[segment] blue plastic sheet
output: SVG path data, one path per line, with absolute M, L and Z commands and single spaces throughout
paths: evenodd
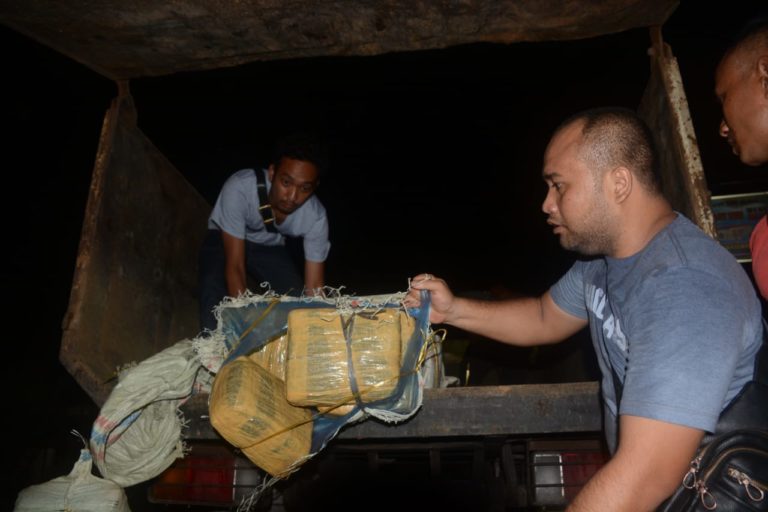
M 419 372 L 430 336 L 429 315 L 429 296 L 425 292 L 422 296 L 422 308 L 404 309 L 416 321 L 416 327 L 401 359 L 400 377 L 393 391 L 387 398 L 366 402 L 363 396 L 356 394 L 356 401 L 351 411 L 341 416 L 316 413 L 313 420 L 313 429 L 310 455 L 316 454 L 348 423 L 364 420 L 372 416 L 388 421 L 401 421 L 413 415 L 421 405 L 423 383 L 420 379 Z M 237 303 L 219 309 L 220 320 L 218 329 L 223 336 L 228 354 L 223 366 L 239 357 L 248 355 L 262 348 L 264 344 L 287 333 L 289 313 L 295 309 L 334 307 L 339 301 L 280 297 L 257 297 L 243 304 Z M 401 302 L 382 302 L 382 296 L 361 297 L 344 297 L 343 308 L 344 315 L 366 313 L 385 308 L 404 310 Z M 355 387 L 353 371 L 350 375 L 351 385 Z M 402 297 L 401 293 L 391 297 Z

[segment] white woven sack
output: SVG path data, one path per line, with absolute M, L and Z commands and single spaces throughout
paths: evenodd
M 201 365 L 189 340 L 183 340 L 121 373 L 120 380 L 103 406 L 92 430 L 90 444 L 95 463 L 102 476 L 126 487 L 146 481 L 158 475 L 184 454 L 181 432 L 182 422 L 178 408 L 192 394 Z
M 40 512 L 63 511 L 92 512 L 130 512 L 127 497 L 123 489 L 117 484 L 109 480 L 100 478 L 92 474 L 92 458 L 90 452 L 86 449 L 82 449 L 78 460 L 68 475 L 56 478 L 44 483 L 27 487 L 19 493 L 14 508 L 14 512 Z

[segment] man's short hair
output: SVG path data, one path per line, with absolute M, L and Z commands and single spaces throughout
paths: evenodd
M 583 123 L 582 128 L 581 155 L 597 175 L 608 169 L 623 166 L 631 170 L 638 180 L 646 189 L 655 193 L 660 193 L 658 159 L 652 134 L 646 123 L 632 110 L 621 107 L 603 107 L 590 109 L 574 114 L 561 124 L 556 132 L 576 122 Z
M 277 167 L 282 159 L 287 157 L 292 159 L 310 162 L 315 165 L 318 171 L 318 176 L 324 175 L 327 170 L 328 162 L 328 147 L 324 140 L 317 134 L 313 132 L 297 132 L 286 136 L 278 140 L 274 149 L 271 163 Z
M 768 10 L 766 12 L 750 20 L 738 31 L 734 35 L 729 41 L 724 52 L 723 59 L 738 50 L 745 50 L 749 52 L 768 49 Z

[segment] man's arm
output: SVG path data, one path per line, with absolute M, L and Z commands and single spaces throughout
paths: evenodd
M 454 297 L 444 280 L 425 274 L 412 279 L 411 284 L 412 289 L 405 304 L 412 308 L 420 304 L 418 290 L 429 290 L 431 297 L 430 322 L 435 323 L 446 323 L 477 334 L 513 345 L 526 346 L 560 342 L 587 326 L 587 320 L 579 318 L 567 313 L 556 305 L 548 291 L 540 297 L 514 299 L 502 301 L 485 301 Z
M 227 287 L 228 295 L 232 297 L 237 297 L 247 289 L 246 273 L 245 266 L 245 241 L 237 238 L 229 234 L 222 230 L 221 233 L 225 256 L 225 276 Z
M 697 429 L 637 416 L 621 415 L 619 422 L 619 442 L 616 454 L 585 486 L 568 508 L 568 512 L 600 512 L 608 510 L 618 512 L 641 512 L 654 510 L 680 485 L 703 437 L 703 431 Z
M 324 284 L 324 262 L 318 262 L 305 260 L 304 276 L 305 288 L 305 294 L 309 296 L 322 295 Z

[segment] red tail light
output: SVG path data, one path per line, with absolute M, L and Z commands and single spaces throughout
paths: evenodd
M 595 440 L 589 441 L 580 440 L 569 442 L 534 442 L 529 445 L 533 475 L 533 502 L 537 505 L 563 505 L 569 503 L 578 493 L 589 479 L 607 462 L 609 455 L 603 448 L 600 442 Z
M 261 472 L 246 458 L 237 454 L 229 446 L 199 443 L 192 446 L 190 453 L 182 459 L 178 460 L 159 476 L 149 491 L 149 502 L 156 503 L 221 506 L 229 506 L 239 503 L 242 498 L 250 495 L 261 482 Z

